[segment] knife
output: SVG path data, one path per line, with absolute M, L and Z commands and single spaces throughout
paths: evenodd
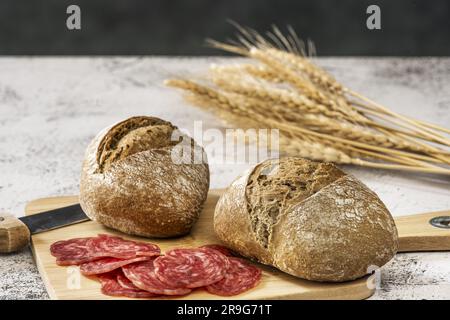
M 35 234 L 46 231 L 90 220 L 83 211 L 79 204 L 73 205 L 19 218 L 9 215 L 4 215 L 0 214 L 0 253 L 8 253 L 15 252 L 23 248 L 29 244 L 31 234 Z

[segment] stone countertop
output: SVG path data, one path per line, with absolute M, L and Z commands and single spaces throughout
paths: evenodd
M 35 198 L 58 195 L 77 194 L 81 161 L 87 144 L 101 128 L 129 116 L 142 114 L 153 115 L 172 121 L 181 128 L 192 129 L 194 120 L 203 120 L 203 127 L 224 129 L 225 125 L 215 117 L 191 106 L 184 101 L 180 92 L 164 87 L 162 83 L 164 79 L 180 75 L 187 75 L 198 78 L 205 74 L 209 64 L 228 61 L 232 58 L 100 57 L 96 58 L 84 57 L 1 57 L 0 62 L 0 212 L 9 212 L 18 216 L 23 215 L 25 203 Z M 368 96 L 398 112 L 449 127 L 450 121 L 450 58 L 322 58 L 317 61 L 349 87 Z M 450 297 L 450 252 L 399 254 L 383 268 L 381 285 L 372 299 L 434 299 Z M 448 178 L 415 175 L 401 172 L 346 167 L 376 192 L 395 216 L 450 209 L 450 191 Z M 0 299 L 44 299 L 48 298 L 28 248 L 19 253 L 0 256 Z M 211 164 L 211 188 L 225 187 L 243 170 L 242 166 Z

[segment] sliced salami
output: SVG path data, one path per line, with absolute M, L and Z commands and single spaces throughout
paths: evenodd
M 88 256 L 82 256 L 84 257 L 76 256 L 64 256 L 66 257 L 57 258 L 56 263 L 57 265 L 62 266 L 67 266 L 80 265 L 84 263 L 86 263 L 97 260 L 99 258 Z
M 215 244 L 206 245 L 199 248 L 174 249 L 167 252 L 165 256 L 161 256 L 160 248 L 155 244 L 133 241 L 110 235 L 101 234 L 96 237 L 78 238 L 56 242 L 50 246 L 50 253 L 56 257 L 57 264 L 62 266 L 73 265 L 80 265 L 81 273 L 88 276 L 95 275 L 101 281 L 103 293 L 107 295 L 135 298 L 150 298 L 159 295 L 177 296 L 189 294 L 194 288 L 203 287 L 210 293 L 223 296 L 230 296 L 239 294 L 257 285 L 261 278 L 261 271 L 257 268 L 236 257 L 233 251 L 221 245 Z
M 236 256 L 236 254 L 230 249 L 224 246 L 217 244 L 207 244 L 209 245 L 204 245 L 199 248 L 206 248 L 213 249 L 218 251 L 224 255 L 229 257 L 234 256 Z
M 175 287 L 195 288 L 209 285 L 218 281 L 224 277 L 228 262 L 228 258 L 216 250 L 204 248 L 198 248 L 194 249 L 174 249 L 167 252 L 165 256 L 161 256 L 155 259 L 155 273 L 159 280 L 168 285 Z
M 206 286 L 206 290 L 211 293 L 222 296 L 231 296 L 239 294 L 248 290 L 256 286 L 259 282 L 261 278 L 261 270 L 239 258 L 231 257 L 229 259 L 230 264 L 223 279 L 215 283 Z
M 90 239 L 87 243 L 91 256 L 100 257 L 112 257 L 122 259 L 131 259 L 140 256 L 156 256 L 160 255 L 160 248 L 155 244 L 126 240 L 120 237 L 101 234 L 98 237 Z
M 137 287 L 124 275 L 122 269 L 121 272 L 117 274 L 117 279 L 118 283 L 124 288 L 127 289 L 138 290 L 142 290 Z
M 100 235 L 96 237 L 78 238 L 61 241 L 52 244 L 50 248 L 51 254 L 57 258 L 56 263 L 61 266 L 78 265 L 98 260 L 106 257 L 122 259 L 131 259 L 143 256 L 149 257 L 159 255 L 160 251 L 159 247 L 153 244 L 128 240 L 119 237 L 107 235 Z
M 135 288 L 125 288 L 119 283 L 117 278 L 120 273 L 114 272 L 115 271 L 99 275 L 98 274 L 98 278 L 102 284 L 101 290 L 103 294 L 111 296 L 122 296 L 132 298 L 151 298 L 157 296 L 149 292 Z
M 68 256 L 80 256 L 88 254 L 87 242 L 93 238 L 89 237 L 87 238 L 77 238 L 66 240 L 58 241 L 54 243 L 50 246 L 50 251 L 53 256 L 57 258 Z
M 141 289 L 155 294 L 172 295 L 183 295 L 188 294 L 191 290 L 187 288 L 182 288 L 175 286 L 171 286 L 166 284 L 162 282 L 156 277 L 155 272 L 154 260 L 149 260 L 151 261 L 147 261 L 130 264 L 122 267 L 122 269 L 126 277 L 137 287 Z
M 90 262 L 81 264 L 80 270 L 83 275 L 91 275 L 105 273 L 121 268 L 121 267 L 131 263 L 149 260 L 152 257 L 147 257 L 139 257 L 123 260 L 125 259 L 111 258 L 104 258 Z
M 56 242 L 51 245 L 50 250 L 51 254 L 57 258 L 56 263 L 61 266 L 76 265 L 98 259 L 90 255 L 90 251 L 88 246 L 88 242 L 91 241 L 92 237 L 87 238 L 78 238 L 67 240 L 60 241 Z

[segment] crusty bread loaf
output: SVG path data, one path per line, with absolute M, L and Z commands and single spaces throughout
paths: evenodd
M 105 129 L 96 136 L 87 149 L 83 165 L 80 186 L 80 204 L 89 217 L 107 226 L 129 234 L 151 237 L 169 237 L 187 234 L 198 218 L 207 195 L 209 187 L 209 170 L 204 150 L 189 137 L 183 134 L 169 122 L 157 118 L 140 116 L 130 118 Z M 175 148 L 179 147 L 179 140 L 172 139 L 174 136 L 182 139 L 181 143 L 192 148 L 191 161 L 187 163 L 174 158 L 178 152 Z
M 334 282 L 351 280 L 364 276 L 376 266 L 380 267 L 389 261 L 396 253 L 398 246 L 398 237 L 394 221 L 389 212 L 376 194 L 354 177 L 346 174 L 332 164 L 315 162 L 300 158 L 283 158 L 279 160 L 267 160 L 235 180 L 219 200 L 215 210 L 214 227 L 219 238 L 234 250 L 247 257 L 265 264 L 271 265 L 292 275 L 309 280 Z

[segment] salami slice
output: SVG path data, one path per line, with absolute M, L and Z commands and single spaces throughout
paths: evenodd
M 89 256 L 81 256 L 83 257 L 75 256 L 64 256 L 66 257 L 57 258 L 56 263 L 57 265 L 61 266 L 65 266 L 80 265 L 84 263 L 88 263 L 89 262 L 94 261 L 99 258 L 97 258 Z
M 68 240 L 59 241 L 52 244 L 50 248 L 51 254 L 57 258 L 56 263 L 61 266 L 76 265 L 87 262 L 97 259 L 97 258 L 91 256 L 90 251 L 88 247 L 88 243 L 93 237 L 89 237 L 87 238 L 76 238 Z
M 126 277 L 137 287 L 141 289 L 155 294 L 174 295 L 183 295 L 187 294 L 192 291 L 187 288 L 182 288 L 175 286 L 171 286 L 166 284 L 162 282 L 156 277 L 155 272 L 154 260 L 149 260 L 151 261 L 147 261 L 130 264 L 122 267 L 122 269 Z
M 248 290 L 256 286 L 259 282 L 261 278 L 261 270 L 249 264 L 242 259 L 238 258 L 231 257 L 227 259 L 229 259 L 230 265 L 223 279 L 215 283 L 206 286 L 206 290 L 211 293 L 222 296 L 231 296 L 239 294 Z
M 101 234 L 98 237 L 90 239 L 87 243 L 87 245 L 91 255 L 97 257 L 112 257 L 122 259 L 131 259 L 140 256 L 156 256 L 160 255 L 160 248 L 155 244 L 126 240 L 120 237 Z
M 88 251 L 87 246 L 87 242 L 92 238 L 90 237 L 86 238 L 76 238 L 68 240 L 57 241 L 50 246 L 50 251 L 53 256 L 57 258 L 67 256 L 78 256 L 85 255 Z
M 261 278 L 261 271 L 255 267 L 238 258 L 232 257 L 236 254 L 226 247 L 216 244 L 206 245 L 199 248 L 175 249 L 168 251 L 165 256 L 161 256 L 160 248 L 155 244 L 133 241 L 110 235 L 101 234 L 96 237 L 78 238 L 56 242 L 50 246 L 50 253 L 57 258 L 57 265 L 80 265 L 80 272 L 85 275 L 96 275 L 102 285 L 102 292 L 107 295 L 137 298 L 150 298 L 159 295 L 184 295 L 190 293 L 194 288 L 205 287 L 208 292 L 218 295 L 225 296 L 237 295 L 257 285 Z
M 111 296 L 122 296 L 132 298 L 151 298 L 156 296 L 149 292 L 144 291 L 137 288 L 136 289 L 132 288 L 125 288 L 121 286 L 117 279 L 119 273 L 113 272 L 102 274 L 97 276 L 100 281 L 102 286 L 101 290 L 103 294 Z
M 234 256 L 236 256 L 236 254 L 230 249 L 224 246 L 217 244 L 207 244 L 209 245 L 204 245 L 199 248 L 206 248 L 213 249 L 218 251 L 224 255 L 229 257 Z
M 224 277 L 228 262 L 228 258 L 216 250 L 204 248 L 198 248 L 194 249 L 174 249 L 167 252 L 165 256 L 161 256 L 155 259 L 155 273 L 159 280 L 168 285 L 175 287 L 195 288 L 209 285 L 218 281 Z
M 137 257 L 146 256 L 148 257 L 160 255 L 160 251 L 159 247 L 153 244 L 128 240 L 123 239 L 119 237 L 102 234 L 96 237 L 78 238 L 56 242 L 50 246 L 51 254 L 57 258 L 56 263 L 61 266 L 78 265 L 108 257 L 122 259 L 132 259 Z
M 117 274 L 117 280 L 118 282 L 123 288 L 128 289 L 137 290 L 141 290 L 137 287 L 124 275 L 122 270 L 120 268 L 121 272 Z
M 83 275 L 91 275 L 105 273 L 115 270 L 124 266 L 131 263 L 149 260 L 152 257 L 147 257 L 139 257 L 123 260 L 125 259 L 111 258 L 104 258 L 90 262 L 81 264 L 80 270 Z

